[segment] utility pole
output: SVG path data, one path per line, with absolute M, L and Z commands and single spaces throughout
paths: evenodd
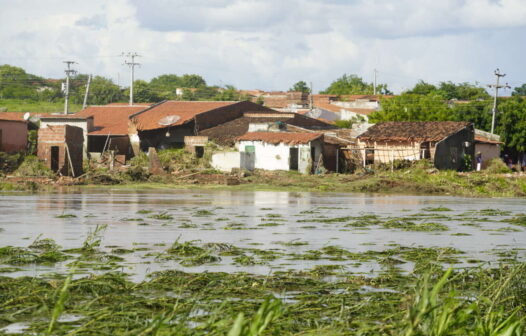
M 135 52 L 129 52 L 125 54 L 123 53 L 122 55 L 131 59 L 131 61 L 125 61 L 125 63 L 124 64 L 129 66 L 131 71 L 130 82 L 130 92 L 129 105 L 132 106 L 133 104 L 133 92 L 134 72 L 135 66 L 140 66 L 140 63 L 136 63 L 135 61 L 135 57 L 141 57 Z
M 379 72 L 375 69 L 372 71 L 374 71 L 374 75 L 373 90 L 373 95 L 376 95 L 377 93 L 377 72 Z
M 493 106 L 492 111 L 492 115 L 491 134 L 494 134 L 496 115 L 497 109 L 497 105 L 498 89 L 501 88 L 511 88 L 508 84 L 504 85 L 499 85 L 500 77 L 504 77 L 507 75 L 500 73 L 500 68 L 497 68 L 494 72 L 494 73 L 496 77 L 496 84 L 492 85 L 488 85 L 488 87 L 493 88 L 495 89 Z
M 65 61 L 62 63 L 66 63 L 67 69 L 65 69 L 66 76 L 65 95 L 65 99 L 64 114 L 68 114 L 69 110 L 69 85 L 70 75 L 74 74 L 77 72 L 75 70 L 71 69 L 71 65 L 77 63 L 73 61 Z
M 312 85 L 312 81 L 310 82 L 310 86 L 309 103 L 309 109 L 310 113 L 312 113 L 313 107 L 313 89 L 312 91 L 313 86 Z
M 92 76 L 91 73 L 89 76 L 88 74 L 88 79 L 86 89 L 84 98 L 83 105 L 82 109 L 85 109 L 87 106 L 87 101 L 89 92 L 90 84 Z

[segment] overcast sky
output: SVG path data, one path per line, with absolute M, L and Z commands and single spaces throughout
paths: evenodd
M 136 78 L 148 80 L 162 74 L 198 73 L 211 85 L 231 84 L 242 89 L 285 90 L 298 80 L 312 81 L 316 91 L 326 88 L 330 82 L 345 73 L 358 75 L 369 81 L 373 81 L 373 69 L 378 69 L 378 81 L 386 84 L 396 92 L 410 88 L 420 79 L 433 83 L 442 81 L 490 83 L 494 81 L 493 72 L 497 66 L 507 75 L 504 80 L 517 87 L 526 81 L 526 0 L 251 0 L 23 0 L 0 0 L 0 63 L 21 66 L 31 73 L 54 78 L 63 76 L 63 60 L 75 60 L 79 72 L 107 76 L 125 86 L 129 80 L 129 71 L 123 64 L 122 52 L 135 51 L 142 56 L 137 60 L 143 65 L 136 71 Z

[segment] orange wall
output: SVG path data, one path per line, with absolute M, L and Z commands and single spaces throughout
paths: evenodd
M 13 152 L 25 150 L 27 145 L 27 135 L 28 137 L 27 123 L 24 122 L 0 120 L 0 129 L 1 133 L 0 146 L 0 151 L 5 152 Z

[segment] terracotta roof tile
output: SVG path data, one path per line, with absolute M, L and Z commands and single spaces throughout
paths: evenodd
M 25 113 L 19 112 L 0 112 L 0 120 L 7 121 L 13 121 L 22 122 L 26 122 L 23 117 Z
M 494 144 L 503 144 L 503 142 L 495 140 L 490 139 L 482 136 L 476 135 L 475 138 L 475 142 L 479 143 Z
M 137 129 L 142 131 L 147 130 L 151 130 L 163 128 L 170 126 L 181 125 L 191 120 L 198 114 L 214 110 L 226 106 L 239 103 L 235 101 L 166 101 L 147 109 L 143 112 L 132 117 L 133 121 L 137 124 Z M 169 118 L 174 115 L 173 122 L 169 124 L 164 123 L 160 124 L 159 122 L 163 119 Z
M 106 106 L 90 106 L 74 115 L 74 116 L 87 117 L 93 116 L 94 120 L 94 130 L 88 133 L 91 135 L 128 135 L 128 126 L 129 116 L 145 109 L 145 106 L 116 106 L 108 105 Z
M 252 133 L 247 133 L 237 138 L 238 141 L 260 141 L 272 144 L 276 144 L 283 143 L 291 145 L 306 144 L 323 136 L 323 134 L 317 133 L 306 133 L 284 132 L 250 132 Z
M 439 141 L 448 136 L 457 132 L 471 124 L 472 123 L 467 122 L 441 121 L 430 121 L 428 122 L 387 122 L 379 123 L 371 127 L 357 138 L 363 141 L 417 141 Z

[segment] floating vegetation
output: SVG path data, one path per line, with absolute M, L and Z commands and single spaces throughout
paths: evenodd
M 452 211 L 451 209 L 443 206 L 439 206 L 437 207 L 426 207 L 422 208 L 422 211 L 435 212 L 445 212 Z
M 444 224 L 431 222 L 426 222 L 416 223 L 412 221 L 401 218 L 402 219 L 392 219 L 382 223 L 383 228 L 396 229 L 401 229 L 405 231 L 445 231 L 450 230 L 448 226 Z
M 195 212 L 195 216 L 200 217 L 211 216 L 215 214 L 211 211 L 207 210 L 198 210 Z
M 78 217 L 74 214 L 63 214 L 55 216 L 55 218 L 60 218 L 64 219 L 69 218 L 74 218 Z
M 137 214 L 149 214 L 153 212 L 150 210 L 139 210 L 138 209 Z
M 174 217 L 166 212 L 160 212 L 162 213 L 155 214 L 148 216 L 150 218 L 160 220 L 172 220 L 173 218 Z
M 511 224 L 519 226 L 526 227 L 526 214 L 520 214 L 506 221 L 509 222 Z

